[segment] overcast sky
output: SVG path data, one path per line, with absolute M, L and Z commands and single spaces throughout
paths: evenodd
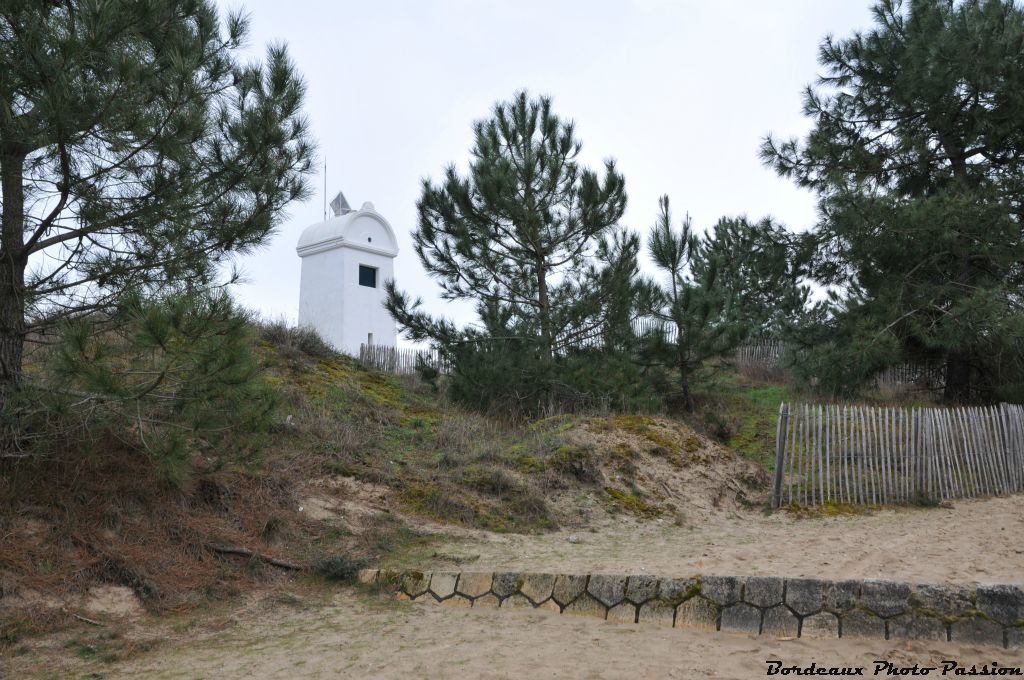
M 773 216 L 794 230 L 806 230 L 816 219 L 813 197 L 761 165 L 757 152 L 764 135 L 803 136 L 810 124 L 801 114 L 801 91 L 818 75 L 817 48 L 825 34 L 844 36 L 871 24 L 868 0 L 784 0 L 678 1 L 428 0 L 353 2 L 249 0 L 241 5 L 252 14 L 250 52 L 261 55 L 267 42 L 285 42 L 308 87 L 306 107 L 322 160 L 326 156 L 328 200 L 340 189 L 354 208 L 369 200 L 397 231 L 400 249 L 395 270 L 400 286 L 424 298 L 426 308 L 464 323 L 472 320 L 471 307 L 441 302 L 436 284 L 424 273 L 410 243 L 421 179 L 438 177 L 449 162 L 465 169 L 472 140 L 471 124 L 519 89 L 553 96 L 555 113 L 576 121 L 584 165 L 596 166 L 611 156 L 624 176 L 629 200 L 622 224 L 645 234 L 655 218 L 658 195 L 669 193 L 677 219 L 689 211 L 698 229 L 709 228 L 721 215 Z M 297 319 L 300 263 L 294 248 L 300 232 L 323 215 L 323 177 L 318 167 L 313 198 L 292 206 L 276 236 L 259 253 L 239 259 L 247 281 L 234 291 L 242 304 L 270 318 Z

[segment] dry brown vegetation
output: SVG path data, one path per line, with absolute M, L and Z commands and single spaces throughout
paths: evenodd
M 260 454 L 236 459 L 193 454 L 185 483 L 171 484 L 152 461 L 113 435 L 101 446 L 77 447 L 71 439 L 44 460 L 0 460 L 0 640 L 12 643 L 25 635 L 60 627 L 88 614 L 88 595 L 101 585 L 129 588 L 145 608 L 155 612 L 181 610 L 234 595 L 256 585 L 293 577 L 292 565 L 342 579 L 362 560 L 376 561 L 391 550 L 434 533 L 466 531 L 537 532 L 580 521 L 572 500 L 587 495 L 605 512 L 667 518 L 689 511 L 688 504 L 733 507 L 761 502 L 767 479 L 764 470 L 674 420 L 644 416 L 564 415 L 529 423 L 510 423 L 469 413 L 445 402 L 432 387 L 411 377 L 389 376 L 367 370 L 310 339 L 271 326 L 255 341 L 263 376 L 280 397 L 273 424 Z

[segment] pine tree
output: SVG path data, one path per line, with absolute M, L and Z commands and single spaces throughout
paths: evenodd
M 693 410 L 692 386 L 695 375 L 709 359 L 730 353 L 749 333 L 750 327 L 738 312 L 736 292 L 724 286 L 721 272 L 723 264 L 716 249 L 710 248 L 693 230 L 688 214 L 677 231 L 673 229 L 668 196 L 662 196 L 659 201 L 659 216 L 649 235 L 649 250 L 654 263 L 667 275 L 668 281 L 663 287 L 654 314 L 669 324 L 674 333 L 674 338 L 666 333 L 654 333 L 646 350 L 649 359 L 660 361 L 677 369 L 683 406 L 687 410 Z
M 943 366 L 947 401 L 991 398 L 1012 373 L 1022 374 L 1022 287 L 1024 283 L 1024 200 L 1024 8 L 1009 0 L 913 0 L 906 5 L 896 0 L 882 0 L 873 7 L 875 27 L 842 40 L 826 38 L 819 53 L 825 73 L 805 94 L 805 112 L 815 123 L 804 142 L 765 140 L 762 157 L 781 174 L 818 193 L 821 218 L 816 231 L 815 277 L 838 293 L 836 303 L 816 315 L 826 325 L 810 333 L 826 341 L 829 358 L 819 364 L 836 366 L 836 349 L 845 347 L 848 362 L 864 356 L 877 363 L 913 360 Z
M 532 99 L 522 91 L 510 101 L 496 103 L 491 118 L 477 122 L 468 176 L 462 178 L 451 165 L 439 186 L 425 180 L 418 205 L 419 223 L 412 237 L 424 268 L 439 282 L 444 299 L 474 301 L 480 324 L 464 328 L 422 312 L 420 304 L 388 282 L 386 306 L 410 339 L 432 341 L 448 358 L 453 368 L 450 386 L 452 397 L 483 410 L 500 410 L 503 414 L 530 415 L 553 408 L 591 407 L 600 404 L 628 410 L 649 407 L 653 401 L 642 369 L 627 357 L 634 338 L 631 325 L 651 291 L 639 275 L 640 238 L 617 226 L 626 204 L 624 181 L 612 161 L 606 161 L 603 177 L 577 164 L 580 147 L 573 124 L 556 116 L 547 97 Z
M 425 269 L 440 283 L 443 299 L 475 301 L 483 319 L 503 319 L 499 332 L 513 331 L 518 337 L 537 341 L 544 357 L 552 359 L 557 344 L 570 342 L 596 329 L 597 311 L 608 291 L 592 286 L 594 270 L 589 267 L 603 238 L 609 237 L 626 206 L 624 180 L 612 161 L 606 161 L 604 179 L 576 162 L 582 145 L 575 137 L 575 125 L 554 115 L 549 98 L 532 99 L 522 91 L 510 101 L 496 104 L 491 118 L 477 122 L 468 177 L 460 177 L 454 166 L 449 166 L 440 185 L 425 180 L 418 206 L 419 224 L 413 235 L 415 249 Z M 414 306 L 391 285 L 387 305 L 403 329 L 419 340 L 429 338 L 450 345 L 455 329 L 416 313 Z
M 265 64 L 239 62 L 236 53 L 248 32 L 245 18 L 235 13 L 222 22 L 214 3 L 204 0 L 112 0 L 108 2 L 10 0 L 0 13 L 0 296 L 0 387 L 21 382 L 25 337 L 65 318 L 91 312 L 113 312 L 128 294 L 157 295 L 183 289 L 203 290 L 216 282 L 228 257 L 260 245 L 278 222 L 285 204 L 305 196 L 313 149 L 301 109 L 305 89 L 282 46 L 270 47 Z
M 792 316 L 803 310 L 808 301 L 809 289 L 805 282 L 810 256 L 808 239 L 801 235 L 793 234 L 769 218 L 753 221 L 743 217 L 734 218 L 722 217 L 701 241 L 702 253 L 694 262 L 696 278 L 703 278 L 705 267 L 715 266 L 718 283 L 727 299 L 731 300 L 734 313 L 752 336 L 778 338 Z
M 177 484 L 185 482 L 191 469 L 191 453 L 199 450 L 208 461 L 240 457 L 259 449 L 261 435 L 268 431 L 275 399 L 269 384 L 264 382 L 253 354 L 252 323 L 223 290 L 209 294 L 204 292 L 176 293 L 155 299 L 127 293 L 111 315 L 91 315 L 66 320 L 51 351 L 53 355 L 32 386 L 40 385 L 49 409 L 39 409 L 29 388 L 18 394 L 24 407 L 4 416 L 35 419 L 42 415 L 52 420 L 44 433 L 57 440 L 61 424 L 83 422 L 74 435 L 78 449 L 86 449 L 107 437 L 116 437 L 126 448 L 147 455 L 159 473 Z M 47 452 L 38 432 L 28 448 L 38 454 Z M 14 431 L 30 430 L 24 423 Z

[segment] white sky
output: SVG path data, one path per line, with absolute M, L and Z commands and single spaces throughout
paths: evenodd
M 721 215 L 773 216 L 795 230 L 806 230 L 816 219 L 813 197 L 761 165 L 757 153 L 763 135 L 803 136 L 810 124 L 801 114 L 802 89 L 818 75 L 817 48 L 825 34 L 843 36 L 870 25 L 870 0 L 593 1 L 513 0 L 426 0 L 354 2 L 248 0 L 242 4 L 252 15 L 250 51 L 261 56 L 266 43 L 284 41 L 308 86 L 306 108 L 321 155 L 327 159 L 328 200 L 341 189 L 354 208 L 369 200 L 397 231 L 400 249 L 395 270 L 399 286 L 424 298 L 426 308 L 465 323 L 473 320 L 472 307 L 441 302 L 436 284 L 425 274 L 410 244 L 422 177 L 437 178 L 450 161 L 464 169 L 472 142 L 471 122 L 487 116 L 495 101 L 508 99 L 518 88 L 553 96 L 555 113 L 575 120 L 584 163 L 593 167 L 612 156 L 625 177 L 629 204 L 621 223 L 645 235 L 656 214 L 658 195 L 669 193 L 677 221 L 688 211 L 698 229 L 709 228 Z M 304 227 L 323 218 L 323 178 L 318 167 L 313 199 L 293 206 L 278 232 L 259 253 L 238 260 L 247 281 L 234 291 L 242 304 L 269 318 L 297 319 L 300 261 L 293 248 Z

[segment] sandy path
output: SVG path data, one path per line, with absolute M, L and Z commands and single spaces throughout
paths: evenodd
M 997 662 L 1000 666 L 1024 666 L 1024 652 L 945 643 L 850 640 L 826 641 L 786 640 L 721 633 L 703 633 L 644 625 L 617 624 L 538 611 L 454 609 L 431 604 L 386 602 L 342 592 L 323 605 L 297 609 L 283 605 L 238 619 L 230 629 L 164 643 L 125 662 L 75 659 L 66 648 L 52 650 L 66 658 L 54 658 L 32 670 L 19 663 L 12 676 L 60 677 L 149 678 L 156 680 L 190 679 L 423 678 L 692 678 L 701 677 L 746 679 L 765 677 L 766 660 L 779 660 L 788 665 L 864 666 L 871 677 L 876 658 L 902 666 L 939 664 L 946 658 L 968 664 Z
M 494 569 L 570 573 L 652 573 L 662 575 L 686 575 L 697 573 L 822 577 L 827 578 L 883 578 L 933 583 L 952 582 L 1024 582 L 1024 496 L 958 502 L 951 508 L 885 510 L 869 515 L 800 519 L 787 514 L 727 513 L 694 519 L 678 527 L 671 520 L 639 522 L 624 518 L 603 523 L 597 531 L 569 530 L 534 536 L 489 534 L 453 540 L 432 548 L 437 554 L 467 557 L 465 569 L 482 570 Z M 431 557 L 431 553 L 400 558 L 424 568 L 433 566 L 452 568 L 453 562 Z

